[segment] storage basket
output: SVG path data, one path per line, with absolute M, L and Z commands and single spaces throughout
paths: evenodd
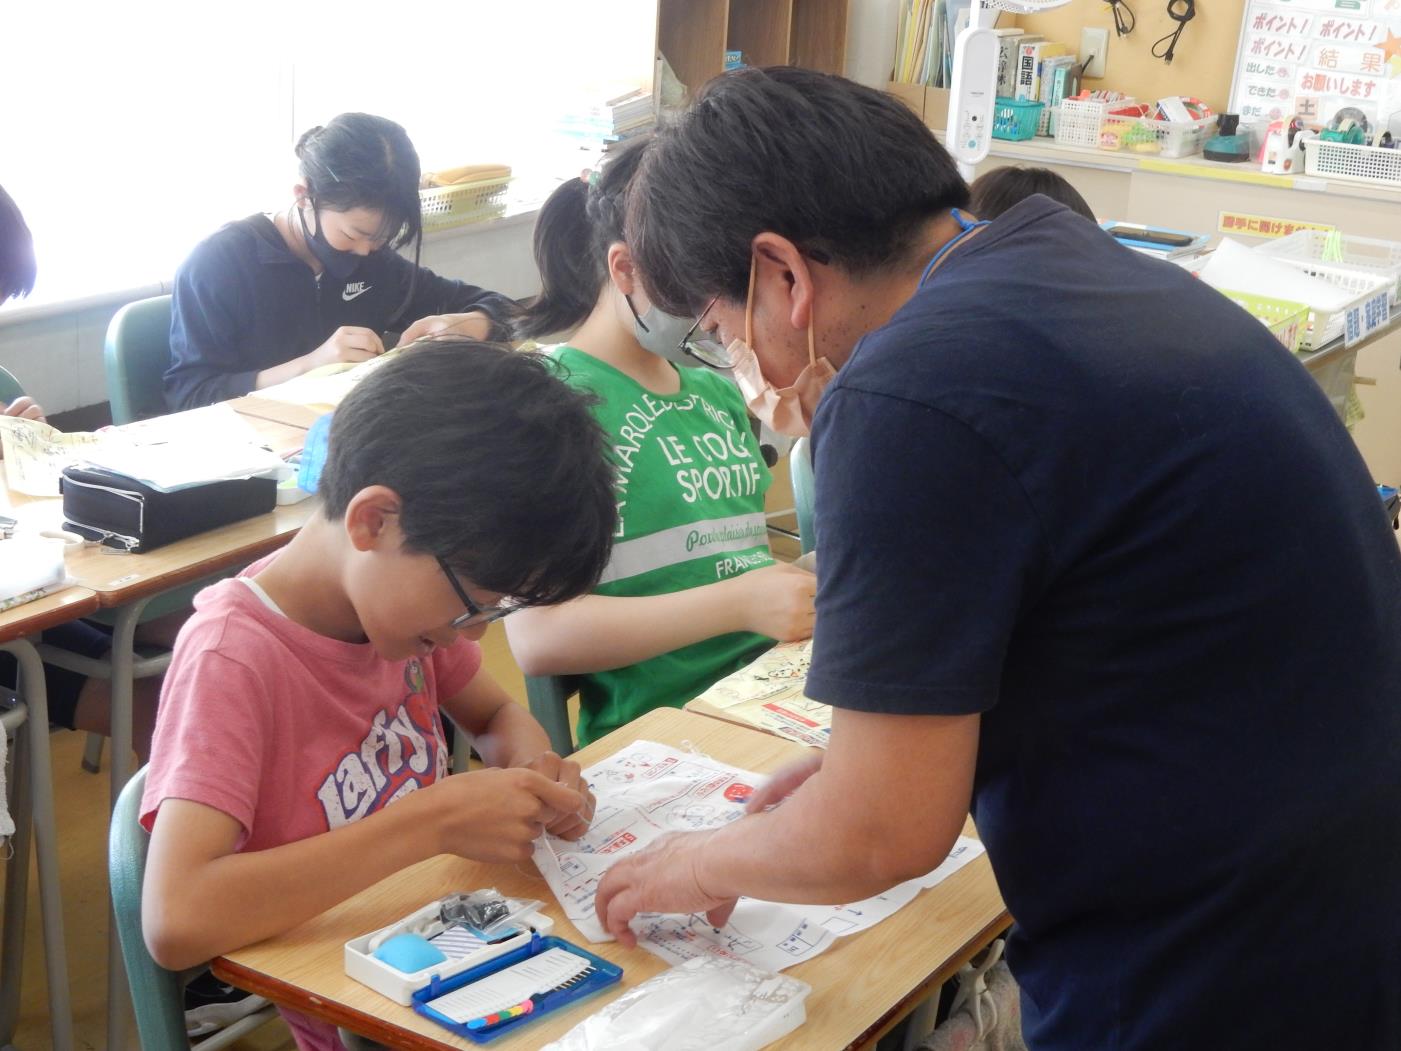
M 1315 138 L 1305 140 L 1305 173 L 1309 175 L 1365 182 L 1401 185 L 1401 150 L 1323 141 Z
M 1265 324 L 1278 341 L 1290 352 L 1297 351 L 1307 325 L 1309 308 L 1301 303 L 1221 289 L 1222 294 Z
M 1195 121 L 1177 122 L 1107 114 L 1100 127 L 1097 145 L 1103 150 L 1124 151 L 1174 158 L 1200 153 L 1205 139 L 1217 122 L 1214 116 Z
M 1341 336 L 1350 344 L 1389 322 L 1390 282 L 1385 278 L 1353 271 L 1332 269 L 1315 274 L 1317 278 L 1356 294 L 1341 306 L 1329 312 L 1311 306 L 1309 321 L 1300 344 L 1300 350 L 1318 350 Z
M 469 183 L 457 184 L 420 190 L 422 221 L 425 230 L 438 229 L 474 223 L 500 215 L 504 209 L 506 192 L 512 176 L 503 176 L 498 178 Z
M 1391 283 L 1390 299 L 1393 306 L 1401 302 L 1401 242 L 1345 235 L 1331 235 L 1327 230 L 1303 229 L 1260 246 L 1254 250 L 1295 266 L 1309 274 L 1322 277 L 1334 270 L 1356 272 L 1388 279 Z M 1342 260 L 1325 262 L 1324 257 L 1330 236 L 1341 246 Z
M 1017 100 L 1003 97 L 997 97 L 993 113 L 992 137 L 1000 139 L 1017 141 L 1028 140 L 1036 135 L 1040 115 L 1044 107 L 1044 103 Z
M 1062 101 L 1057 110 L 1054 132 L 1055 142 L 1059 145 L 1094 149 L 1098 147 L 1100 129 L 1107 115 L 1136 106 L 1135 99 L 1126 98 L 1112 101 L 1068 99 Z

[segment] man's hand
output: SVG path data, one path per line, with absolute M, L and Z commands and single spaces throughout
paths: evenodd
M 535 771 L 552 781 L 578 793 L 584 804 L 578 811 L 560 814 L 545 827 L 548 833 L 567 840 L 577 840 L 587 831 L 595 810 L 595 799 L 589 787 L 582 779 L 580 765 L 573 760 L 562 758 L 553 752 L 546 752 L 525 764 L 523 768 Z
M 44 422 L 46 418 L 43 410 L 40 405 L 28 396 L 20 396 L 7 405 L 0 404 L 0 411 L 3 415 Z
M 453 336 L 466 339 L 485 340 L 490 338 L 493 323 L 490 317 L 478 310 L 467 313 L 434 315 L 421 318 L 409 326 L 402 334 L 398 346 L 405 347 L 420 339 L 442 336 Z
M 598 919 L 606 931 L 628 948 L 636 947 L 636 936 L 629 926 L 631 919 L 640 912 L 693 913 L 704 912 L 712 926 L 719 927 L 728 921 L 737 899 L 716 897 L 701 886 L 697 876 L 698 861 L 714 831 L 689 833 L 673 833 L 659 839 L 646 850 L 619 860 L 605 873 L 596 893 L 595 906 Z

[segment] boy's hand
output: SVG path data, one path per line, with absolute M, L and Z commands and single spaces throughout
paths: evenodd
M 525 765 L 526 769 L 534 770 L 553 781 L 579 793 L 583 801 L 581 809 L 572 813 L 562 813 L 546 826 L 546 832 L 567 840 L 576 840 L 586 832 L 595 810 L 596 803 L 588 785 L 582 780 L 580 764 L 572 760 L 563 758 L 552 752 L 545 752 Z
M 384 354 L 383 344 L 378 334 L 370 329 L 358 326 L 341 326 L 321 345 L 305 357 L 308 370 L 326 365 L 344 363 L 358 363 Z
M 491 863 L 524 861 L 531 857 L 533 840 L 563 815 L 577 815 L 585 803 L 580 793 L 535 771 L 522 768 L 492 769 L 449 776 L 423 791 L 425 795 L 433 794 L 442 852 Z
M 733 579 L 741 590 L 740 605 L 746 629 L 783 642 L 794 641 L 811 637 L 815 619 L 815 595 L 818 578 L 812 573 L 785 563 L 776 564 L 753 570 Z

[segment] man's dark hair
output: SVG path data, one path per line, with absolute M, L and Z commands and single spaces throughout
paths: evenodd
M 36 276 L 36 261 L 31 233 L 18 207 L 9 195 L 0 186 L 0 304 L 12 297 L 27 295 L 32 290 Z
M 970 211 L 980 219 L 994 219 L 1030 196 L 1040 194 L 1052 199 L 1093 222 L 1097 221 L 1088 204 L 1069 182 L 1057 173 L 1045 168 L 1009 166 L 993 170 L 975 180 L 970 189 Z
M 643 139 L 629 142 L 613 154 L 591 180 L 570 179 L 554 190 L 541 208 L 534 231 L 534 257 L 541 276 L 542 290 L 515 326 L 520 338 L 538 338 L 575 328 L 590 315 L 608 279 L 607 252 L 612 243 L 623 241 L 627 190 L 649 140 Z
M 753 236 L 775 231 L 818 260 L 827 260 L 855 276 L 906 265 L 927 220 L 968 201 L 968 189 L 947 152 L 907 106 L 891 96 L 840 77 L 791 67 L 738 69 L 709 81 L 678 120 L 658 132 L 636 175 L 629 196 L 626 238 L 651 299 L 663 310 L 681 316 L 696 315 L 716 293 L 734 302 L 746 296 Z
M 566 385 L 549 357 L 473 341 L 440 339 L 401 354 L 366 377 L 339 406 L 332 420 L 326 464 L 320 484 L 327 518 L 340 519 L 354 494 L 376 483 L 393 489 L 401 498 L 400 526 L 408 549 L 441 557 L 474 584 L 533 605 L 555 604 L 591 592 L 608 562 L 616 516 L 613 471 L 606 457 L 604 433 L 590 411 L 591 398 Z

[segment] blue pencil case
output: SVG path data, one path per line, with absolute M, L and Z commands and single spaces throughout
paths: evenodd
M 428 985 L 413 994 L 413 1010 L 459 1036 L 479 1044 L 487 1043 L 532 1021 L 591 996 L 620 981 L 623 969 L 562 939 L 536 933 L 528 945 L 442 980 L 435 976 Z

